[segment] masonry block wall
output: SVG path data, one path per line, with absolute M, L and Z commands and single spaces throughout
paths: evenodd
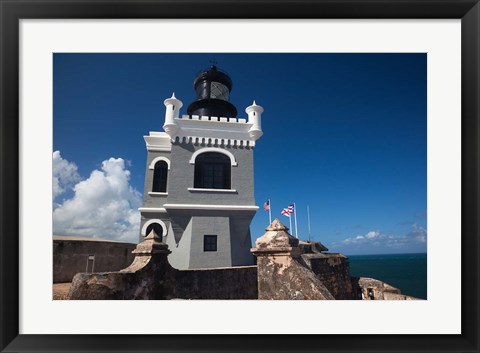
M 331 293 L 337 300 L 346 299 L 357 299 L 350 279 L 348 258 L 342 254 L 328 253 L 323 253 L 321 254 L 303 254 L 302 257 L 307 265 L 318 277 Z
M 100 241 L 95 239 L 85 240 L 76 239 L 75 237 L 54 237 L 53 242 L 53 283 L 58 283 L 71 282 L 75 274 L 82 272 L 92 272 L 113 271 L 120 270 L 128 266 L 134 259 L 132 252 L 135 248 L 136 244 L 124 243 L 105 241 Z

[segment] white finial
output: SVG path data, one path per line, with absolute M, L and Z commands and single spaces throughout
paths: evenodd
M 254 99 L 253 103 L 254 107 L 256 105 L 256 101 Z
M 173 91 L 172 96 L 171 98 L 175 98 L 173 99 L 177 98 L 175 97 L 175 93 Z

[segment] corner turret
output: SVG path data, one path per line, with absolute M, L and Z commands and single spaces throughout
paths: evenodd
M 261 116 L 264 110 L 262 106 L 257 105 L 255 101 L 254 101 L 252 105 L 246 108 L 246 110 L 245 110 L 248 115 L 248 122 L 253 125 L 250 127 L 249 132 L 249 136 L 255 141 L 263 135 L 263 132 L 261 126 Z
M 176 98 L 174 92 L 171 98 L 165 99 L 164 104 L 166 106 L 165 121 L 163 128 L 166 133 L 172 138 L 178 129 L 178 125 L 176 124 L 175 119 L 179 117 L 179 113 L 180 109 L 183 105 L 182 101 Z

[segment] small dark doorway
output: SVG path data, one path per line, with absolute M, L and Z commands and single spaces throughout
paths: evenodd
M 162 226 L 158 223 L 151 223 L 147 228 L 145 236 L 148 236 L 153 229 L 155 233 L 156 233 L 158 237 L 162 237 L 163 235 L 163 230 Z
M 93 273 L 94 271 L 95 259 L 95 255 L 88 255 L 87 258 L 86 271 L 84 272 L 89 273 Z

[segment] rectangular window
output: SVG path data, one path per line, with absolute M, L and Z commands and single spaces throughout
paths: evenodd
M 217 251 L 217 235 L 204 235 L 204 252 L 211 251 Z

